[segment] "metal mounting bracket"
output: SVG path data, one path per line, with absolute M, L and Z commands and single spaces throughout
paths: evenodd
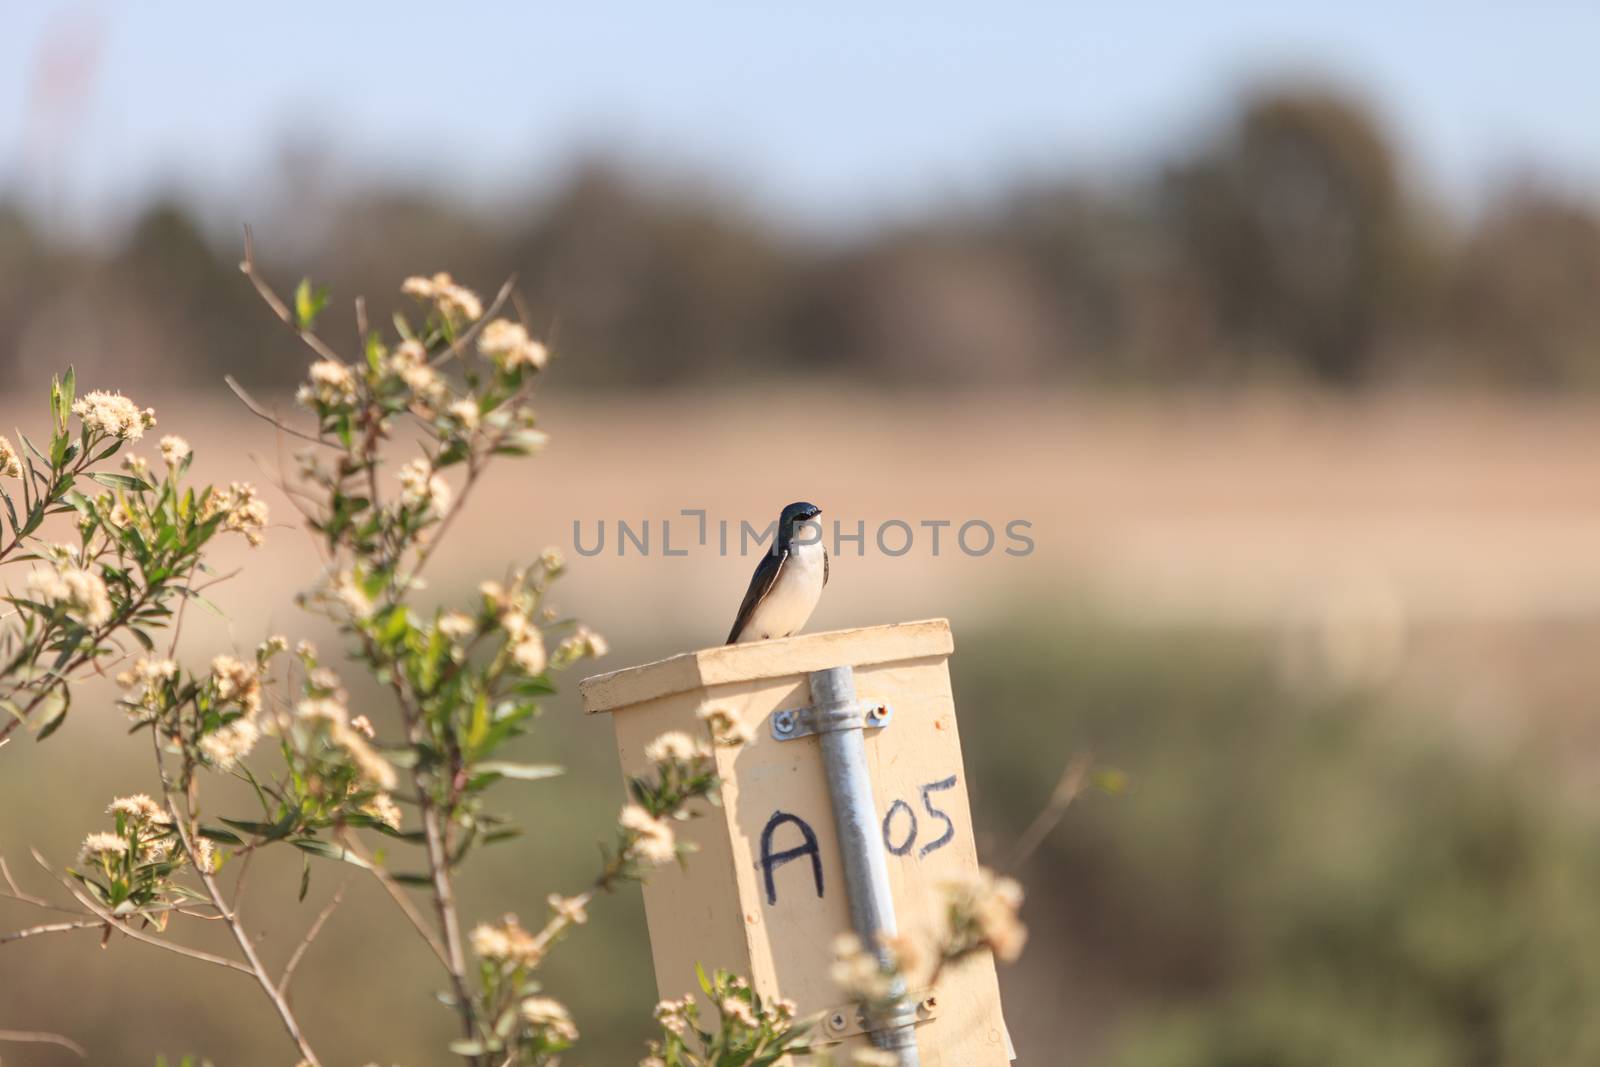
M 848 1004 L 822 1013 L 821 1025 L 814 1038 L 815 1044 L 831 1044 L 861 1034 L 869 1034 L 881 1028 L 871 1024 L 857 1004 Z M 906 996 L 906 1003 L 914 1009 L 914 1025 L 920 1025 L 931 1021 L 937 1017 L 938 1000 L 930 989 Z
M 771 716 L 771 733 L 776 740 L 783 741 L 826 733 L 848 730 L 875 729 L 886 727 L 892 718 L 892 709 L 885 703 L 857 700 L 820 704 L 801 708 L 776 711 Z

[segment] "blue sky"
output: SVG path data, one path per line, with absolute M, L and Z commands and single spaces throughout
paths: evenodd
M 68 223 L 103 220 L 163 187 L 198 193 L 220 215 L 249 216 L 270 188 L 281 145 L 291 131 L 333 153 L 347 176 L 373 173 L 492 197 L 539 186 L 579 151 L 604 148 L 672 173 L 714 172 L 735 195 L 805 222 L 844 223 L 979 196 L 1005 175 L 1071 168 L 1105 172 L 1150 159 L 1219 116 L 1239 88 L 1275 75 L 1311 74 L 1352 86 L 1380 108 L 1424 183 L 1470 205 L 1492 182 L 1529 169 L 1600 189 L 1600 4 L 1474 4 L 1114 3 L 511 4 L 352 2 L 271 6 L 144 0 L 138 3 L 16 4 L 0 44 L 0 174 Z M 41 68 L 61 72 L 42 93 Z

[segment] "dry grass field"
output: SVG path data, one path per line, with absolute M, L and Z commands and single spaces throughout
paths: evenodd
M 737 553 L 741 520 L 764 525 L 788 499 L 813 499 L 848 532 L 865 523 L 866 549 L 845 541 L 813 629 L 945 614 L 968 626 L 1014 610 L 1018 602 L 1049 608 L 1080 605 L 1125 621 L 1242 625 L 1311 635 L 1336 670 L 1379 671 L 1458 658 L 1491 682 L 1474 703 L 1483 705 L 1508 670 L 1530 670 L 1533 685 L 1562 665 L 1583 672 L 1585 627 L 1600 610 L 1600 410 L 1589 404 L 1420 395 L 1346 401 L 1272 394 L 1161 399 L 1049 394 L 879 394 L 838 390 L 802 395 L 666 393 L 619 397 L 558 394 L 546 404 L 551 446 L 537 462 L 502 465 L 477 492 L 433 578 L 439 587 L 475 580 L 555 544 L 573 560 L 561 603 L 614 638 L 614 664 L 631 663 L 630 642 L 685 648 L 720 642 L 752 563 Z M 292 463 L 293 442 L 245 414 L 230 396 L 151 396 L 167 428 L 195 441 L 200 476 L 268 481 L 266 471 Z M 280 527 L 259 552 L 234 554 L 253 565 L 221 597 L 245 642 L 265 624 L 293 626 L 291 594 L 317 562 L 282 493 L 269 490 Z M 985 520 L 1000 534 L 995 551 L 971 557 L 953 544 L 958 525 Z M 872 542 L 881 525 L 896 519 L 913 527 L 911 551 L 890 557 Z M 1025 519 L 1035 549 L 1023 558 L 1005 554 L 1004 526 Z M 649 522 L 649 553 L 618 543 L 619 519 L 637 533 Z M 604 522 L 604 551 L 585 559 L 574 548 L 575 527 L 590 550 Z M 32 413 L 13 396 L 3 406 L 7 426 Z M 947 519 L 937 557 L 925 523 Z M 708 543 L 698 545 L 699 520 L 682 509 L 705 509 Z M 729 553 L 718 551 L 718 522 L 729 523 Z M 672 552 L 664 554 L 662 523 L 670 519 Z M 889 529 L 886 544 L 897 551 L 904 533 Z M 1459 678 L 1453 662 L 1437 675 Z
M 679 510 L 696 507 L 730 523 L 734 551 L 741 519 L 764 525 L 789 498 L 813 498 L 848 529 L 866 522 L 867 556 L 848 543 L 816 625 L 845 625 L 878 616 L 984 610 L 1016 593 L 1082 596 L 1125 616 L 1268 623 L 1359 588 L 1382 591 L 1417 620 L 1508 622 L 1586 618 L 1600 608 L 1600 407 L 1574 403 L 1406 396 L 1357 401 L 1271 395 L 1161 400 L 1045 395 L 818 393 L 656 394 L 622 397 L 556 396 L 546 406 L 551 445 L 539 461 L 505 465 L 482 485 L 445 566 L 464 578 L 554 543 L 575 559 L 570 594 L 596 622 L 618 633 L 658 627 L 658 613 L 672 609 L 686 643 L 715 638 L 749 566 L 718 555 L 714 524 L 707 548 L 693 544 L 697 521 Z M 291 462 L 294 442 L 252 418 L 228 395 L 139 396 L 161 412 L 161 431 L 183 433 L 196 444 L 198 476 L 268 481 L 266 471 Z M 954 526 L 944 531 L 937 559 L 923 521 L 1028 520 L 1036 549 L 1027 557 L 967 556 L 953 546 Z M 312 558 L 281 492 L 268 490 L 281 526 L 232 597 L 263 608 L 262 591 L 281 587 L 281 567 L 305 566 Z M 905 556 L 887 557 L 870 543 L 879 524 L 897 518 L 914 526 L 917 540 Z M 2 424 L 26 428 L 44 406 L 13 394 L 0 402 Z M 630 543 L 619 558 L 614 526 L 618 519 L 653 530 L 648 557 Z M 574 521 L 590 548 L 601 519 L 609 528 L 604 552 L 586 562 L 572 550 Z M 673 519 L 672 548 L 687 556 L 662 556 L 660 523 Z
M 1580 403 L 1463 396 L 1401 395 L 1355 400 L 1280 394 L 1138 398 L 1066 394 L 882 393 L 843 390 L 554 396 L 546 405 L 550 447 L 537 461 L 501 465 L 475 493 L 432 577 L 440 589 L 478 580 L 554 544 L 572 559 L 560 603 L 613 638 L 613 666 L 636 661 L 635 648 L 696 647 L 721 641 L 752 564 L 738 553 L 742 520 L 763 527 L 788 499 L 814 499 L 848 533 L 865 524 L 865 546 L 842 542 L 813 630 L 944 614 L 961 629 L 1016 610 L 1086 608 L 1125 622 L 1245 626 L 1284 632 L 1291 662 L 1311 658 L 1360 676 L 1418 669 L 1422 684 L 1466 682 L 1463 715 L 1492 718 L 1506 689 L 1570 696 L 1590 688 L 1588 634 L 1600 606 L 1600 407 Z M 161 431 L 186 434 L 197 447 L 196 476 L 267 483 L 291 461 L 296 442 L 248 415 L 230 394 L 140 395 L 161 412 Z M 240 644 L 250 644 L 265 626 L 300 626 L 291 596 L 319 566 L 285 494 L 266 487 L 277 528 L 261 550 L 226 549 L 244 575 L 217 592 Z M 998 532 L 995 550 L 974 557 L 956 547 L 957 527 L 981 519 Z M 0 424 L 26 428 L 43 410 L 42 398 L 9 396 L 0 403 Z M 893 557 L 873 543 L 881 525 L 897 519 L 912 527 L 911 550 Z M 1006 555 L 1005 525 L 1023 519 L 1035 547 L 1026 557 Z M 201 652 L 232 639 L 211 621 L 189 637 Z M 617 522 L 649 534 L 647 553 L 618 537 Z M 588 559 L 575 550 L 575 536 L 591 551 L 604 523 L 604 550 Z M 948 519 L 935 556 L 929 523 Z M 683 509 L 705 509 L 707 542 L 699 545 L 700 520 Z M 904 531 L 885 529 L 887 548 L 899 551 Z M 720 522 L 728 523 L 728 552 L 718 550 Z

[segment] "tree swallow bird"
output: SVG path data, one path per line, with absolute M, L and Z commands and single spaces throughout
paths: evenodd
M 729 644 L 784 637 L 797 633 L 809 619 L 828 580 L 829 563 L 819 527 L 807 524 L 821 514 L 821 509 L 810 503 L 798 502 L 785 507 L 780 516 L 772 549 L 763 554 L 756 568 L 727 640 Z

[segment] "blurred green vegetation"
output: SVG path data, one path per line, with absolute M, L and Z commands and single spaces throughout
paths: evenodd
M 1309 687 L 1281 667 L 1281 635 L 1244 629 L 1126 627 L 1094 616 L 1019 611 L 1011 624 L 982 631 L 957 623 L 952 670 L 983 859 L 1000 865 L 1075 753 L 1127 770 L 1132 787 L 1120 797 L 1084 796 L 1021 869 L 1033 939 L 1021 963 L 1001 974 L 1020 1063 L 1110 1067 L 1552 1067 L 1600 1062 L 1600 1024 L 1587 1009 L 1600 999 L 1600 840 L 1594 818 L 1560 798 L 1539 767 L 1465 748 L 1428 709 L 1397 705 L 1387 691 Z M 102 953 L 89 938 L 55 937 L 0 947 L 1 1027 L 58 1029 L 87 1044 L 95 1062 L 152 1063 L 156 1052 L 204 1054 L 219 1066 L 287 1061 L 288 1050 L 250 985 L 120 940 Z M 427 997 L 439 976 L 387 900 L 358 877 L 351 898 L 302 967 L 295 995 L 312 1034 L 331 1062 L 426 1064 L 451 1033 L 451 1016 Z M 565 691 L 516 756 L 564 761 L 571 773 L 548 783 L 507 783 L 501 796 L 529 832 L 486 852 L 461 882 L 466 914 L 475 921 L 509 911 L 537 914 L 545 894 L 586 880 L 622 794 L 608 720 L 584 718 Z M 4 753 L 0 845 L 21 875 L 28 843 L 64 859 L 112 794 L 145 786 L 144 758 L 88 700 L 58 738 Z M 638 1061 L 656 994 L 636 890 L 598 903 L 591 924 L 553 954 L 545 971 L 551 992 L 571 1002 L 585 1039 L 575 1063 L 619 1065 Z M 294 904 L 298 866 L 259 864 L 248 899 L 274 959 L 284 956 L 346 869 L 324 861 L 305 904 Z M 61 1051 L 22 1045 L 4 1050 L 9 1065 L 68 1063 Z M 614 667 L 676 650 L 663 644 L 620 648 Z M 9 906 L 0 909 L 6 928 L 44 920 Z M 82 766 L 94 767 L 95 795 L 84 795 Z
M 558 185 L 484 205 L 384 183 L 349 189 L 329 181 L 337 166 L 288 154 L 275 216 L 206 223 L 197 205 L 175 195 L 135 211 L 126 226 L 87 241 L 62 237 L 17 203 L 0 197 L 0 371 L 9 381 L 74 361 L 87 380 L 161 386 L 215 384 L 229 371 L 253 386 L 286 385 L 302 376 L 304 358 L 239 279 L 240 221 L 256 224 L 263 266 L 285 291 L 307 273 L 341 294 L 366 294 L 375 322 L 397 305 L 396 270 L 446 270 L 488 294 L 514 272 L 535 326 L 565 358 L 561 382 L 599 388 L 674 387 L 830 376 L 908 385 L 1081 383 L 1136 386 L 1297 382 L 1346 388 L 1389 383 L 1466 383 L 1556 389 L 1600 383 L 1600 214 L 1592 191 L 1531 174 L 1506 183 L 1470 216 L 1441 201 L 1412 174 L 1406 150 L 1364 98 L 1338 87 L 1285 82 L 1243 95 L 1218 122 L 1153 151 L 1145 163 L 1100 176 L 1069 168 L 1018 176 L 981 201 L 950 203 L 847 233 L 815 234 L 752 210 L 726 175 L 664 181 L 603 159 L 578 160 Z M 351 336 L 355 315 L 342 299 L 324 321 L 329 336 Z
M 1115 800 L 1085 799 L 1020 874 L 1032 889 L 1025 917 L 1063 936 L 1028 957 L 1028 982 L 1048 982 L 1050 969 L 1073 959 L 1075 973 L 1118 990 L 1099 1062 L 1112 1067 L 1284 1067 L 1379 1064 L 1407 1067 L 1545 1067 L 1600 1062 L 1600 1024 L 1586 1008 L 1600 998 L 1600 961 L 1591 949 L 1600 935 L 1600 826 L 1561 801 L 1539 770 L 1472 754 L 1443 733 L 1443 719 L 1394 706 L 1381 692 L 1300 691 L 1288 684 L 1270 639 L 1238 631 L 1128 630 L 1071 620 L 958 640 L 955 674 L 977 810 L 989 827 L 1017 827 L 1042 802 L 1067 750 L 1086 750 L 1132 773 L 1133 791 Z M 1024 1063 L 1050 1060 L 1016 1019 Z M 1056 987 L 1064 1005 L 1076 992 L 1064 982 Z

